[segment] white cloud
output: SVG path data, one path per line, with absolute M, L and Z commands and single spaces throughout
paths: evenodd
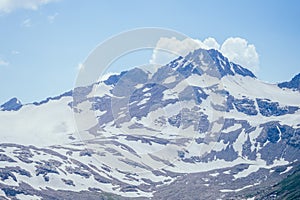
M 0 66 L 8 66 L 9 64 L 10 63 L 6 61 L 1 59 L 0 57 Z
M 189 53 L 189 52 L 199 48 L 203 48 L 207 49 L 208 47 L 202 42 L 201 41 L 189 38 L 182 40 L 183 41 L 175 39 L 177 38 L 171 37 L 173 38 L 160 38 L 160 39 L 157 44 L 155 49 L 153 51 L 152 57 L 150 61 L 151 64 L 165 64 L 176 57 L 180 56 L 184 56 Z
M 20 9 L 36 10 L 41 6 L 49 3 L 59 1 L 57 0 L 1 0 L 0 3 L 0 12 L 10 13 L 11 12 L 15 10 Z
M 230 38 L 226 39 L 222 45 L 220 51 L 227 57 L 232 61 L 241 65 L 247 68 L 248 68 L 255 73 L 259 70 L 259 57 L 255 47 L 253 44 L 248 44 L 247 40 L 238 37 L 234 38 Z
M 209 37 L 210 38 L 206 38 L 203 42 L 203 43 L 207 48 L 208 49 L 219 49 L 220 47 L 219 43 L 213 38 Z
M 221 46 L 214 38 L 209 37 L 202 41 L 195 39 L 188 38 L 183 40 L 178 40 L 175 38 L 161 38 L 157 43 L 156 47 L 153 51 L 152 57 L 150 61 L 151 64 L 165 64 L 172 60 L 180 55 L 183 56 L 196 49 L 202 48 L 205 49 L 215 49 L 219 51 L 231 61 L 249 69 L 255 73 L 259 70 L 259 57 L 253 44 L 248 44 L 247 40 L 238 37 L 234 38 L 227 38 Z
M 54 23 L 55 20 L 58 15 L 58 13 L 54 13 L 56 14 L 50 15 L 47 17 L 49 23 Z
M 22 20 L 21 26 L 24 27 L 31 27 L 32 25 L 31 20 L 32 19 L 29 18 L 25 19 L 23 22 Z

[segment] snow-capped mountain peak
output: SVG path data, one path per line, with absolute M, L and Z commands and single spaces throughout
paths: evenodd
M 198 75 L 205 74 L 216 77 L 221 78 L 227 75 L 233 75 L 238 74 L 242 76 L 247 76 L 255 78 L 255 75 L 249 70 L 239 65 L 229 61 L 228 58 L 224 57 L 220 52 L 214 49 L 207 50 L 203 49 L 197 49 L 190 53 L 184 57 L 179 57 L 173 61 L 166 66 L 176 69 L 180 73 L 181 73 L 186 77 L 192 74 L 200 74 Z

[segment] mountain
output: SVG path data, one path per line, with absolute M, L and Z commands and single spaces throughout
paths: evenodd
M 16 98 L 13 98 L 11 99 L 2 105 L 0 106 L 0 110 L 5 111 L 10 111 L 14 110 L 15 111 L 19 110 L 22 106 L 22 105 L 21 101 Z
M 300 73 L 293 78 L 292 79 L 291 81 L 287 82 L 280 83 L 277 85 L 281 88 L 285 88 L 294 89 L 300 91 Z
M 152 73 L 144 69 L 134 68 L 88 86 L 80 87 L 56 97 L 50 97 L 41 102 L 24 105 L 18 110 L 1 110 L 0 115 L 0 132 L 2 140 L 0 147 L 0 195 L 8 198 L 78 199 L 222 199 L 246 199 L 261 196 L 256 192 L 276 184 L 295 172 L 299 166 L 300 154 L 300 114 L 299 107 L 300 92 L 293 90 L 286 90 L 275 84 L 269 84 L 257 79 L 252 72 L 241 66 L 231 62 L 218 51 L 198 49 L 183 57 L 179 57 Z

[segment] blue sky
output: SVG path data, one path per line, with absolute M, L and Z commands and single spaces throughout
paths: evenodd
M 105 1 L 91 0 L 87 1 L 57 0 L 48 0 L 49 3 L 38 5 L 39 0 L 24 0 L 24 5 L 16 0 L 0 0 L 0 89 L 1 93 L 0 104 L 13 97 L 18 97 L 21 101 L 26 103 L 41 100 L 49 96 L 53 96 L 72 89 L 78 72 L 78 64 L 84 61 L 90 52 L 100 43 L 115 34 L 138 27 L 162 27 L 176 30 L 196 39 L 203 40 L 208 37 L 214 37 L 221 45 L 228 37 L 240 37 L 246 39 L 249 43 L 254 45 L 259 55 L 259 70 L 257 74 L 258 78 L 270 82 L 277 82 L 291 79 L 295 74 L 300 72 L 300 22 L 299 1 L 178 1 L 174 0 L 160 1 L 156 0 L 148 1 Z

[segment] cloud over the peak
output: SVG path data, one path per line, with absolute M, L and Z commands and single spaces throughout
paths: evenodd
M 15 10 L 20 9 L 37 10 L 40 6 L 53 2 L 58 1 L 60 0 L 1 0 L 0 3 L 0 12 L 10 13 L 11 12 Z
M 207 38 L 203 41 L 203 43 L 207 48 L 208 49 L 219 49 L 220 47 L 219 43 L 213 38 L 211 37 Z
M 151 64 L 165 64 L 179 55 L 184 56 L 193 50 L 201 48 L 206 49 L 215 49 L 219 51 L 231 61 L 249 69 L 255 73 L 259 70 L 259 57 L 254 45 L 248 43 L 246 39 L 235 37 L 236 38 L 231 37 L 225 40 L 221 46 L 214 38 L 210 37 L 203 40 L 203 41 L 195 39 L 189 38 L 182 40 L 178 40 L 175 38 L 161 38 L 157 43 L 156 47 L 153 51 L 152 57 L 150 61 Z
M 230 37 L 231 38 L 226 39 L 222 45 L 220 51 L 227 57 L 232 61 L 241 65 L 248 68 L 254 72 L 257 72 L 259 69 L 259 57 L 255 47 L 253 44 L 248 44 L 247 40 L 238 37 L 234 38 Z

